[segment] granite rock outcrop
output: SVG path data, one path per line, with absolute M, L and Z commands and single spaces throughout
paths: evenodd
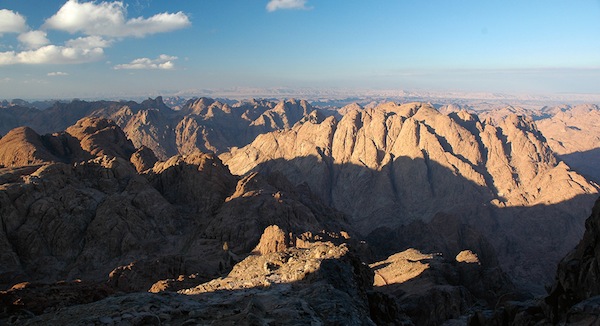
M 557 159 L 533 121 L 527 117 L 511 115 L 499 122 L 480 121 L 477 116 L 463 111 L 444 115 L 428 104 L 418 103 L 401 104 L 387 103 L 374 108 L 348 111 L 339 122 L 333 117 L 323 117 L 300 121 L 292 129 L 259 135 L 250 145 L 220 156 L 234 174 L 243 175 L 253 170 L 265 174 L 277 171 L 296 184 L 305 183 L 326 203 L 350 216 L 350 223 L 367 235 L 381 227 L 394 229 L 418 220 L 429 222 L 439 213 L 450 215 L 483 235 L 497 251 L 501 265 L 522 284 L 543 279 L 549 280 L 554 265 L 576 242 L 583 227 L 584 209 L 598 191 L 598 187 L 570 169 L 565 163 Z

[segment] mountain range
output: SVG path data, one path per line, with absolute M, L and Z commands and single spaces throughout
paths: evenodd
M 519 301 L 529 292 L 541 294 L 545 285 L 552 289 L 550 297 L 561 298 L 571 283 L 559 272 L 560 287 L 552 285 L 557 263 L 579 242 L 599 188 L 583 167 L 580 175 L 565 162 L 573 152 L 594 151 L 567 140 L 566 132 L 587 130 L 582 116 L 597 113 L 597 106 L 549 108 L 536 115 L 521 115 L 516 108 L 484 113 L 482 118 L 459 108 L 438 108 L 426 103 L 386 103 L 366 108 L 356 104 L 335 110 L 320 110 L 301 100 L 280 101 L 252 100 L 236 102 L 199 98 L 171 110 L 158 98 L 139 103 L 106 101 L 58 103 L 43 111 L 15 106 L 0 109 L 0 216 L 2 220 L 0 285 L 6 321 L 68 322 L 68 316 L 89 317 L 91 322 L 153 319 L 182 323 L 214 312 L 232 322 L 250 320 L 360 324 L 438 324 L 454 318 L 485 321 L 496 316 L 477 313 L 495 305 L 501 297 Z M 121 312 L 114 316 L 99 312 L 108 305 L 123 304 L 123 300 L 161 308 L 154 311 Z M 537 319 L 564 319 L 569 310 L 560 305 L 551 316 L 538 312 Z M 550 134 L 560 120 L 565 122 L 564 133 Z M 349 313 L 329 316 L 333 304 Z M 286 310 L 277 305 L 281 296 L 289 297 Z M 595 127 L 590 121 L 589 139 L 594 141 Z M 49 293 L 60 293 L 56 298 L 39 301 Z M 139 291 L 160 292 L 161 296 L 147 296 Z M 569 307 L 590 297 L 586 294 L 573 301 Z M 33 317 L 24 312 L 34 308 Z M 566 152 L 557 153 L 560 144 Z M 522 310 L 506 305 L 513 312 Z

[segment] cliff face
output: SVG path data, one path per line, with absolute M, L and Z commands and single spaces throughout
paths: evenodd
M 475 234 L 464 243 L 446 246 L 445 253 L 480 241 L 457 260 L 433 259 L 423 276 L 413 275 L 415 283 L 402 284 L 393 275 L 404 272 L 403 267 L 422 263 L 393 256 L 371 266 L 389 282 L 384 284 L 373 278 L 373 272 L 363 260 L 386 256 L 387 252 L 373 253 L 382 246 L 370 247 L 353 232 L 346 215 L 327 205 L 304 184 L 293 184 L 281 173 L 249 173 L 242 177 L 234 176 L 215 154 L 195 153 L 159 161 L 148 147 L 136 149 L 116 124 L 102 118 L 85 118 L 63 132 L 41 136 L 26 127 L 11 131 L 2 139 L 4 153 L 0 175 L 0 273 L 0 322 L 26 322 L 31 324 L 66 323 L 84 320 L 95 323 L 129 322 L 133 323 L 230 321 L 260 323 L 278 320 L 284 323 L 408 324 L 412 322 L 435 323 L 466 313 L 472 303 L 487 305 L 487 296 L 511 291 L 512 286 L 498 268 L 494 254 L 485 240 Z M 424 317 L 413 302 L 425 307 L 452 305 Z M 319 123 L 324 118 L 313 112 L 300 120 L 305 124 Z M 468 228 L 456 227 L 463 236 L 469 233 Z M 114 297 L 115 291 L 129 294 Z
M 597 194 L 597 188 L 556 158 L 531 119 L 512 115 L 498 123 L 478 120 L 477 116 L 462 112 L 443 115 L 429 105 L 418 103 L 399 105 L 389 103 L 370 109 L 349 111 L 339 122 L 332 118 L 315 117 L 301 121 L 290 130 L 261 134 L 250 145 L 220 156 L 235 175 L 251 171 L 268 172 L 279 171 L 294 183 L 306 182 L 324 201 L 351 216 L 351 222 L 367 235 L 381 227 L 394 229 L 415 220 L 430 221 L 437 213 L 446 213 L 471 226 L 488 239 L 499 253 L 501 264 L 515 276 L 532 280 L 547 279 L 552 266 L 573 246 L 580 233 L 585 204 L 591 201 L 590 194 Z M 580 200 L 584 206 L 577 206 Z
M 550 305 L 552 313 L 551 317 L 555 322 L 561 320 L 571 323 L 577 322 L 581 323 L 597 321 L 600 316 L 598 305 L 600 293 L 600 246 L 600 200 L 599 198 L 593 208 L 591 216 L 586 221 L 586 228 L 583 238 L 575 248 L 560 261 L 556 274 L 556 280 L 549 295 L 545 301 Z

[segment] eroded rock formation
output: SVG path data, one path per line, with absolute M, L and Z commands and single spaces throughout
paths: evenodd
M 259 135 L 250 145 L 221 156 L 233 173 L 241 175 L 253 170 L 267 174 L 276 170 L 296 184 L 305 183 L 327 203 L 349 215 L 353 224 L 366 234 L 382 227 L 393 229 L 417 220 L 428 222 L 439 213 L 454 216 L 460 223 L 467 224 L 486 237 L 496 250 L 503 266 L 522 282 L 548 280 L 554 265 L 575 243 L 582 229 L 582 217 L 597 188 L 556 158 L 533 121 L 529 118 L 512 115 L 497 123 L 479 120 L 476 116 L 463 111 L 445 116 L 429 105 L 420 103 L 403 104 L 387 103 L 372 109 L 348 111 L 339 122 L 333 117 L 302 120 L 290 130 Z

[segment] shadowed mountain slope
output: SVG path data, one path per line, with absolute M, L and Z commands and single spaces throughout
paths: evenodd
M 375 108 L 348 112 L 339 122 L 332 117 L 302 121 L 289 130 L 260 135 L 250 145 L 220 156 L 235 175 L 252 171 L 267 173 L 278 171 L 297 184 L 305 182 L 326 202 L 349 215 L 352 223 L 365 234 L 379 230 L 400 228 L 416 220 L 428 222 L 439 213 L 445 213 L 474 228 L 492 243 L 499 255 L 502 266 L 514 277 L 523 283 L 549 279 L 554 265 L 576 242 L 583 228 L 582 220 L 598 188 L 556 158 L 531 119 L 513 115 L 496 124 L 489 121 L 479 121 L 477 116 L 462 112 L 444 115 L 428 105 L 419 103 L 400 105 L 389 103 Z M 573 200 L 579 204 L 564 204 Z
M 598 322 L 600 315 L 598 308 L 600 304 L 600 274 L 598 269 L 600 254 L 600 197 L 594 207 L 592 213 L 586 221 L 586 230 L 580 242 L 570 253 L 561 260 L 556 273 L 556 280 L 546 301 L 551 307 L 553 322 L 564 321 L 568 323 L 593 324 Z

